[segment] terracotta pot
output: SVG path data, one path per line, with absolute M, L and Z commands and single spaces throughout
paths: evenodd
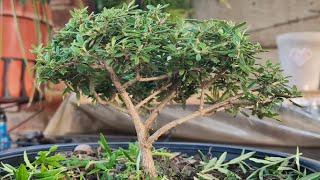
M 43 4 L 38 0 L 26 0 L 24 4 L 21 4 L 19 0 L 3 0 L 2 3 L 2 9 L 0 9 L 0 59 L 1 57 L 0 66 L 0 103 L 11 102 L 16 102 L 27 101 L 33 92 L 34 88 L 34 78 L 33 67 L 35 63 L 35 55 L 30 52 L 33 46 L 42 43 L 44 44 L 48 41 L 50 32 L 52 26 L 51 17 L 51 12 L 48 4 Z

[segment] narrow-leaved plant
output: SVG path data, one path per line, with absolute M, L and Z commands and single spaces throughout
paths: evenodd
M 198 117 L 213 114 L 219 111 L 225 111 L 235 114 L 239 112 L 248 112 L 261 118 L 266 117 L 273 117 L 277 115 L 275 108 L 285 99 L 298 96 L 299 94 L 295 87 L 289 87 L 287 77 L 283 76 L 279 66 L 268 62 L 261 65 L 256 63 L 256 55 L 263 50 L 261 46 L 250 41 L 243 24 L 235 24 L 231 22 L 218 20 L 207 20 L 203 21 L 191 20 L 171 21 L 168 14 L 163 12 L 164 6 L 148 6 L 146 11 L 137 9 L 132 3 L 121 8 L 104 9 L 100 14 L 89 14 L 86 9 L 72 11 L 72 17 L 65 27 L 56 33 L 50 44 L 45 47 L 39 47 L 34 50 L 37 55 L 37 79 L 40 84 L 49 81 L 56 83 L 62 81 L 67 85 L 66 92 L 75 92 L 78 96 L 83 95 L 89 96 L 96 102 L 110 106 L 130 115 L 136 130 L 139 146 L 141 153 L 142 165 L 146 173 L 153 177 L 157 175 L 151 151 L 153 143 L 160 137 L 172 129 L 190 120 L 197 120 Z M 178 119 L 174 119 L 167 124 L 157 129 L 152 129 L 154 122 L 157 121 L 158 115 L 169 103 L 184 104 L 192 96 L 198 96 L 200 101 L 198 110 Z

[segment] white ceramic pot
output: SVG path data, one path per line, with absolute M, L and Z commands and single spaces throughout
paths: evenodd
M 295 33 L 290 33 L 279 35 L 277 38 L 277 43 L 279 51 L 281 66 L 284 71 L 285 75 L 290 76 L 290 84 L 296 84 L 299 90 L 306 91 L 316 91 L 319 89 L 320 73 L 320 32 L 299 32 Z

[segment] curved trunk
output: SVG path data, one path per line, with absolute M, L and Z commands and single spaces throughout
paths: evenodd
M 119 79 L 113 69 L 108 64 L 104 63 L 106 69 L 109 73 L 111 79 L 114 85 L 122 98 L 123 102 L 124 102 L 133 121 L 137 135 L 139 146 L 141 153 L 142 165 L 146 173 L 150 175 L 153 180 L 157 175 L 156 169 L 154 163 L 152 156 L 152 143 L 149 143 L 148 138 L 149 138 L 149 134 L 147 129 L 143 123 L 138 112 L 133 104 L 129 95 L 123 87 L 120 82 Z

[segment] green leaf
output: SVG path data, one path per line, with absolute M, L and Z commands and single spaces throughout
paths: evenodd
M 42 178 L 55 178 L 63 172 L 67 170 L 66 168 L 62 167 L 61 168 L 49 170 L 37 173 L 35 173 L 34 172 L 33 177 L 41 179 Z
M 15 174 L 15 179 L 18 180 L 28 180 L 30 176 L 29 172 L 27 170 L 25 165 L 21 164 L 17 170 L 14 174 Z
M 300 156 L 299 147 L 296 148 L 296 153 L 295 160 L 297 167 L 297 168 L 300 173 Z
M 30 162 L 27 155 L 26 151 L 24 151 L 24 156 L 23 154 L 24 162 L 25 162 L 27 167 L 30 169 L 34 169 L 35 168 Z
M 220 167 L 221 165 L 225 160 L 227 156 L 227 152 L 225 152 L 222 154 L 221 155 L 217 161 L 215 165 L 215 167 Z
M 111 42 L 111 46 L 114 47 L 115 47 L 116 39 L 115 35 L 113 38 L 112 36 Z
M 214 158 L 210 159 L 208 163 L 204 166 L 204 170 L 207 170 L 213 167 L 214 167 L 217 162 L 217 158 L 215 156 Z
M 236 164 L 248 159 L 254 155 L 256 153 L 254 152 L 250 152 L 245 154 L 238 156 L 240 157 L 235 158 L 224 164 L 225 165 Z
M 196 55 L 196 60 L 199 61 L 201 60 L 201 55 L 199 54 Z
M 269 161 L 261 159 L 253 158 L 249 158 L 249 160 L 255 162 L 255 163 L 266 164 L 273 164 L 274 162 Z
M 320 178 L 320 172 L 315 172 L 317 173 L 313 173 L 303 177 L 298 180 L 316 180 Z
M 138 56 L 134 56 L 134 64 L 137 65 L 140 63 L 139 57 Z
M 135 162 L 130 156 L 127 152 L 128 151 L 123 150 L 125 149 L 120 148 L 120 150 L 124 156 L 126 156 L 128 159 L 129 160 L 132 162 Z
M 258 177 L 259 175 L 259 180 L 263 180 L 264 178 L 264 169 L 261 169 L 259 172 Z
M 102 148 L 105 152 L 109 154 L 110 157 L 112 155 L 112 151 L 109 145 L 108 144 L 106 139 L 102 133 L 100 133 L 100 138 L 99 143 Z
M 209 174 L 203 174 L 199 173 L 197 174 L 201 179 L 208 180 L 218 180 L 218 178 L 216 178 L 213 176 Z
M 50 153 L 56 152 L 58 148 L 58 146 L 56 145 L 54 145 L 50 147 L 49 152 Z

